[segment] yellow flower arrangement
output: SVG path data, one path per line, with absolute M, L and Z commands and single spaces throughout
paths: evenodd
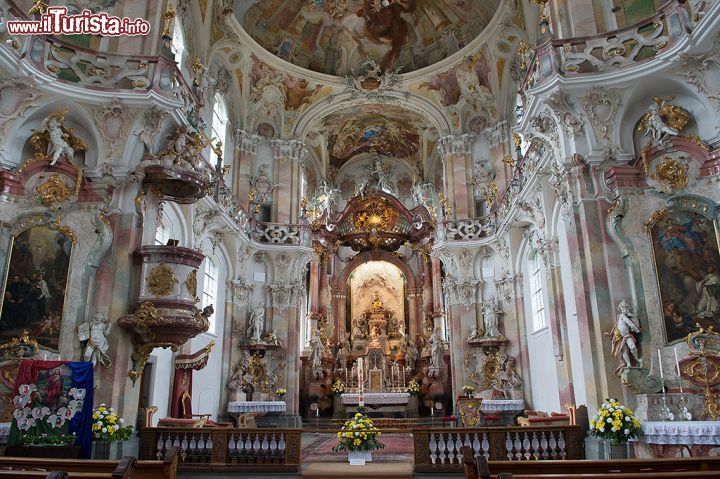
M 416 379 L 412 379 L 408 384 L 406 389 L 408 393 L 412 395 L 416 395 L 418 394 L 420 390 L 420 386 Z
M 610 440 L 615 446 L 628 440 L 642 435 L 641 423 L 634 415 L 633 411 L 621 404 L 615 399 L 608 399 L 602 405 L 590 422 L 590 434 L 595 437 Z
M 334 384 L 333 385 L 331 390 L 333 394 L 341 394 L 345 392 L 345 388 L 346 388 L 345 384 L 340 380 L 336 380 Z
M 361 413 L 356 413 L 354 417 L 346 422 L 341 430 L 337 433 L 337 437 L 340 439 L 339 444 L 333 449 L 338 452 L 343 451 L 371 451 L 376 449 L 380 449 L 386 447 L 377 440 L 381 435 L 380 430 L 374 427 L 373 422 L 366 416 Z
M 287 390 L 284 388 L 279 388 L 275 391 L 275 395 L 280 398 L 284 397 L 287 393 Z
M 132 435 L 132 426 L 123 426 L 123 419 L 118 417 L 115 413 L 113 408 L 108 408 L 105 404 L 101 404 L 100 406 L 94 409 L 92 415 L 93 423 L 91 427 L 94 440 L 103 441 L 107 441 L 128 440 Z

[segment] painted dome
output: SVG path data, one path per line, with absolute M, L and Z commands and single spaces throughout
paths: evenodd
M 501 0 L 235 0 L 235 14 L 240 24 L 253 39 L 266 49 L 284 60 L 320 73 L 344 76 L 356 71 L 369 57 L 386 72 L 402 67 L 401 72 L 406 73 L 431 65 L 459 51 L 480 34 L 488 24 L 499 6 Z

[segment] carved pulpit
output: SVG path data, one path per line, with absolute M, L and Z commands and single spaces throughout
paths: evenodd
M 192 410 L 192 372 L 195 370 L 201 370 L 206 366 L 211 352 L 216 342 L 211 340 L 204 348 L 192 354 L 181 354 L 176 356 L 175 361 L 175 375 L 173 393 L 173 397 L 171 407 L 171 418 L 191 419 L 193 415 Z

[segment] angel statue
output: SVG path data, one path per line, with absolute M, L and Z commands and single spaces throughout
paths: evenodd
M 622 300 L 618 306 L 618 314 L 616 323 L 611 332 L 604 334 L 612 337 L 612 351 L 615 358 L 622 361 L 615 370 L 615 374 L 620 373 L 624 369 L 632 367 L 633 363 L 632 358 L 642 368 L 642 360 L 640 359 L 636 341 L 636 337 L 641 331 L 635 320 L 631 307 L 626 300 Z
M 672 98 L 659 99 L 661 98 L 654 98 L 654 102 L 642 118 L 640 128 L 642 129 L 645 136 L 649 136 L 661 144 L 664 144 L 670 136 L 675 136 L 679 135 L 679 130 L 667 124 L 662 117 L 662 112 L 668 108 L 668 100 Z
M 63 131 L 62 124 L 63 118 L 60 113 L 55 113 L 48 116 L 41 124 L 41 131 L 47 132 L 49 136 L 49 141 L 47 154 L 51 156 L 50 166 L 54 166 L 63 155 L 72 162 L 75 152 L 69 142 L 71 138 L 69 133 Z

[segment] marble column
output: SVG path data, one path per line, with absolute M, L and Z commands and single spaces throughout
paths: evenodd
M 234 141 L 236 154 L 235 164 L 237 167 L 233 169 L 233 191 L 236 195 L 242 207 L 249 212 L 249 201 L 248 196 L 250 188 L 249 178 L 254 174 L 252 169 L 257 153 L 257 147 L 261 137 L 246 132 L 238 128 L 235 133 Z
M 472 192 L 467 183 L 472 178 L 472 157 L 471 152 L 474 135 L 467 134 L 457 136 L 453 135 L 444 136 L 438 140 L 437 147 L 443 162 L 443 167 L 446 180 L 446 195 L 450 204 L 453 208 L 455 218 L 469 218 L 470 204 L 473 199 Z
M 97 366 L 103 387 L 96 391 L 96 401 L 112 404 L 121 416 L 129 419 L 137 417 L 140 393 L 139 381 L 134 385 L 127 374 L 133 368 L 132 358 L 133 346 L 129 335 L 120 329 L 116 323 L 118 319 L 128 314 L 128 298 L 136 297 L 139 280 L 139 268 L 135 266 L 132 253 L 138 250 L 142 242 L 142 231 L 138 226 L 138 216 L 134 213 L 118 213 L 109 216 L 110 226 L 113 231 L 113 254 L 108 256 L 100 265 L 97 272 L 93 311 L 107 311 L 109 322 L 114 325 L 110 336 L 112 363 L 112 367 L 107 369 Z
M 272 144 L 275 162 L 276 180 L 279 186 L 275 194 L 276 222 L 283 224 L 290 224 L 297 221 L 297 204 L 299 193 L 301 165 L 307 154 L 307 149 L 302 141 L 296 140 L 274 140 Z

